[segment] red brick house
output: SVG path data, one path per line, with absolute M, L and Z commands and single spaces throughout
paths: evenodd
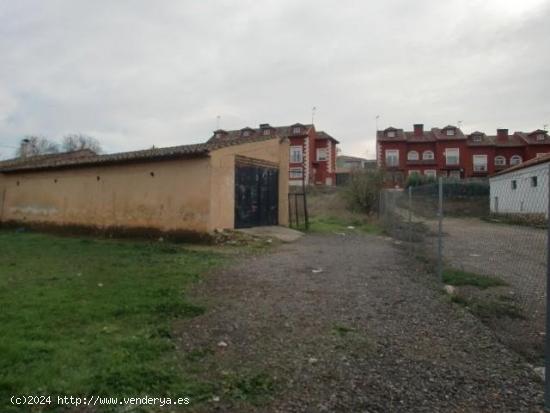
M 509 134 L 508 129 L 497 129 L 497 135 L 489 135 L 476 131 L 466 136 L 460 128 L 450 125 L 425 131 L 422 124 L 415 124 L 412 132 L 391 127 L 377 132 L 377 161 L 379 166 L 385 168 L 389 175 L 389 184 L 401 186 L 409 175 L 413 173 L 434 177 L 441 176 L 456 178 L 486 177 L 498 171 L 533 158 L 540 154 L 550 153 L 550 139 L 548 132 L 540 129 L 529 133 L 523 132 L 516 132 Z
M 274 135 L 288 139 L 290 143 L 289 166 L 289 185 L 300 185 L 304 182 L 308 184 L 332 186 L 336 184 L 336 161 L 338 140 L 323 131 L 316 131 L 315 125 L 297 123 L 289 126 L 279 126 L 275 127 L 268 124 L 261 124 L 256 129 L 248 127 L 238 130 L 227 131 L 223 130 L 216 130 L 209 142 L 217 140 L 235 140 L 256 135 Z

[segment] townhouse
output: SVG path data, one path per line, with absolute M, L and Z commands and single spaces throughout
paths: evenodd
M 377 162 L 379 167 L 384 167 L 388 174 L 388 184 L 402 186 L 408 176 L 415 173 L 431 177 L 443 176 L 457 179 L 489 176 L 508 167 L 550 152 L 550 138 L 547 131 L 538 129 L 532 132 L 515 132 L 510 134 L 508 129 L 497 129 L 496 135 L 490 135 L 477 131 L 467 135 L 458 127 L 451 125 L 426 131 L 422 124 L 415 124 L 412 131 L 390 127 L 377 132 Z

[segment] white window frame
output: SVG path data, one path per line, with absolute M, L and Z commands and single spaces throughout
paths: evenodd
M 328 152 L 327 148 L 317 148 L 316 151 L 316 160 L 319 161 L 327 161 L 328 159 Z
M 301 132 L 301 127 L 293 127 L 293 133 L 296 134 L 300 134 Z
M 506 157 L 501 155 L 499 155 L 494 158 L 494 165 L 497 166 L 505 166 L 506 164 Z
M 430 150 L 427 150 L 423 152 L 422 157 L 423 160 L 434 160 L 435 156 L 434 152 Z
M 517 165 L 523 162 L 523 160 L 521 156 L 517 155 L 513 155 L 510 159 L 510 166 Z
M 446 135 L 449 136 L 455 136 L 455 130 L 451 128 L 450 128 L 446 130 Z
M 290 146 L 290 158 L 289 162 L 292 163 L 302 163 L 303 161 L 303 147 L 301 146 Z M 299 154 L 299 157 L 294 155 Z
M 485 154 L 474 154 L 472 157 L 473 164 L 473 168 L 474 172 L 487 172 L 488 170 L 488 156 Z M 484 161 L 480 162 L 479 161 L 480 159 Z M 475 160 L 477 159 L 478 161 Z
M 445 151 L 445 159 L 446 165 L 454 166 L 455 165 L 460 165 L 460 149 L 458 148 L 446 148 Z M 456 151 L 456 162 L 449 162 L 449 152 L 454 152 L 452 151 Z
M 271 131 L 270 129 L 264 129 L 262 133 L 265 136 L 270 135 Z
M 413 161 L 417 161 L 420 160 L 420 156 L 418 151 L 412 150 L 407 152 L 407 160 Z
M 536 140 L 539 141 L 544 141 L 545 139 L 545 134 L 540 133 L 536 135 L 538 136 L 537 137 Z
M 243 130 L 243 137 L 247 137 L 250 136 L 250 132 L 249 130 L 245 130 L 244 132 Z
M 299 167 L 293 167 L 289 168 L 289 179 L 303 179 L 303 172 L 304 174 L 303 168 Z
M 481 142 L 481 135 L 476 135 L 478 134 L 474 135 L 473 136 L 472 138 L 473 142 Z
M 428 177 L 435 178 L 437 177 L 437 171 L 434 169 L 428 169 L 424 171 L 424 175 Z
M 387 137 L 392 138 L 394 138 L 396 136 L 395 131 L 388 131 L 387 133 Z
M 389 149 L 385 150 L 385 165 L 391 167 L 395 167 L 399 166 L 399 150 L 395 149 Z M 387 162 L 390 157 L 389 155 L 395 155 L 392 157 L 395 157 L 395 162 Z

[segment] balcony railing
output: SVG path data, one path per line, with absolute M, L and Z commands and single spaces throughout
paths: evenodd
M 488 168 L 487 169 L 487 165 L 474 165 L 473 170 L 475 172 L 487 172 Z

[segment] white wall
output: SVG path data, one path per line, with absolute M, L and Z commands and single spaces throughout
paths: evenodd
M 490 202 L 491 212 L 496 213 L 543 213 L 548 217 L 548 174 L 550 162 L 540 164 L 536 165 L 501 175 L 490 178 Z M 537 186 L 532 188 L 531 179 L 535 175 L 537 178 Z M 512 181 L 515 180 L 517 185 L 517 189 L 512 189 Z

